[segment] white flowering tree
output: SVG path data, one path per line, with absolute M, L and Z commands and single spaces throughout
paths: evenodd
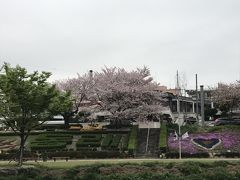
M 58 88 L 62 91 L 63 95 L 65 94 L 65 98 L 59 99 L 63 101 L 56 101 L 60 105 L 54 107 L 59 107 L 60 110 L 61 108 L 61 114 L 64 118 L 66 127 L 67 126 L 69 126 L 69 122 L 72 118 L 78 114 L 81 105 L 83 101 L 93 100 L 93 91 L 94 83 L 91 75 L 87 74 L 82 75 L 82 76 L 78 74 L 77 78 L 73 78 L 56 82 Z M 70 103 L 72 107 L 67 106 L 67 108 L 65 108 L 58 102 L 61 102 L 65 105 L 65 102 Z M 71 101 L 71 104 L 69 101 L 69 97 Z
M 116 122 L 116 125 L 121 124 L 122 120 L 129 120 L 134 119 L 138 121 L 145 120 L 155 117 L 155 118 L 159 118 L 160 113 L 163 108 L 162 105 L 163 99 L 161 98 L 161 94 L 158 90 L 158 84 L 154 83 L 152 78 L 150 76 L 150 71 L 146 67 L 129 72 L 124 69 L 118 68 L 109 68 L 105 67 L 100 73 L 95 73 L 94 78 L 94 84 L 95 82 L 94 90 L 95 94 L 101 103 L 103 109 L 110 111 L 113 115 L 112 119 Z
M 232 110 L 240 106 L 240 82 L 236 82 L 236 83 L 227 84 L 221 83 L 218 84 L 218 88 L 216 88 L 213 92 L 213 99 L 215 103 L 219 106 L 220 110 L 227 112 L 229 111 L 231 116 L 232 112 Z

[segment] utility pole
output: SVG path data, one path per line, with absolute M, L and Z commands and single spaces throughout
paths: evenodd
M 196 73 L 196 119 L 198 122 L 198 112 L 199 114 L 198 110 L 199 112 L 198 107 L 198 76 Z
M 180 101 L 179 94 L 180 90 L 179 83 L 179 79 L 178 70 L 177 73 L 177 105 L 178 119 L 178 126 L 179 130 L 178 134 L 179 148 L 179 159 L 181 159 L 181 132 L 180 117 Z
M 204 104 L 204 97 L 205 99 L 204 94 L 204 87 L 202 84 L 200 87 L 201 101 L 201 124 L 203 127 L 205 119 Z

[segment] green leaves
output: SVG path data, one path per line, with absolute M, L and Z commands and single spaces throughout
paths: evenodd
M 4 119 L 4 123 L 16 130 L 20 130 L 29 131 L 38 124 L 38 121 L 45 121 L 51 115 L 50 108 L 50 104 L 52 103 L 52 99 L 57 95 L 55 86 L 48 84 L 47 80 L 51 74 L 46 72 L 39 73 L 38 70 L 32 73 L 28 73 L 26 69 L 19 66 L 13 67 L 6 63 L 3 66 L 1 75 L 0 76 L 0 89 L 1 95 L 0 102 L 1 106 L 0 111 L 0 116 Z

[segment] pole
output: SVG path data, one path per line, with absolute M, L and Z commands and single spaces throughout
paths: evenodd
M 198 112 L 199 114 L 198 110 L 199 112 L 198 107 L 198 76 L 196 73 L 196 119 L 198 122 Z
M 179 127 L 179 133 L 178 137 L 179 145 L 179 159 L 183 158 L 181 156 L 181 130 L 180 121 L 178 125 Z
M 149 123 L 148 121 L 148 126 L 147 139 L 146 145 L 145 152 L 148 153 L 148 149 L 149 139 L 150 130 Z
M 201 100 L 201 124 L 204 125 L 205 118 L 204 105 L 204 86 L 202 85 L 200 86 Z
M 179 148 L 179 159 L 181 159 L 181 132 L 180 117 L 180 105 L 179 90 L 180 90 L 179 85 L 179 81 L 178 70 L 177 73 L 177 105 L 178 119 L 178 124 L 179 130 L 178 134 Z

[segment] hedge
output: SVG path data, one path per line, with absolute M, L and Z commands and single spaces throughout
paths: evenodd
M 162 152 L 166 152 L 167 146 L 167 127 L 165 123 L 162 123 L 160 130 L 159 145 L 159 150 Z
M 111 134 L 107 134 L 102 141 L 101 146 L 101 147 L 105 148 L 109 147 L 109 146 L 113 139 L 113 135 Z
M 102 142 L 90 142 L 78 141 L 76 145 L 78 149 L 78 147 L 100 147 L 101 143 Z
M 127 150 L 128 147 L 129 135 L 123 135 L 123 140 L 122 138 L 123 146 L 123 148 L 122 146 L 123 150 Z
M 120 142 L 122 137 L 122 135 L 117 134 L 115 135 L 114 136 L 112 142 L 110 146 L 112 148 L 118 148 Z
M 205 152 L 201 152 L 203 153 L 196 153 L 192 154 L 188 153 L 183 153 L 180 155 L 184 158 L 209 158 L 209 153 Z M 165 154 L 166 158 L 179 158 L 179 153 L 177 152 L 170 152 Z
M 138 126 L 133 126 L 129 137 L 128 148 L 129 153 L 132 154 L 133 154 L 136 149 L 137 143 L 137 134 Z
M 30 147 L 32 151 L 36 151 L 38 150 L 40 151 L 45 150 L 49 151 L 50 150 L 60 150 L 65 149 L 67 144 L 71 144 L 73 136 L 68 134 L 43 134 L 41 135 L 37 136 L 35 140 L 31 142 Z
M 86 147 L 99 147 L 101 146 L 102 134 L 85 134 L 87 135 L 82 135 L 80 139 L 78 140 L 77 145 L 76 143 L 77 148 Z
M 70 159 L 74 159 L 91 158 L 121 158 L 126 156 L 122 154 L 118 151 L 73 151 L 71 152 L 58 152 L 46 153 L 45 156 L 47 156 L 50 160 L 53 157 L 69 157 Z
M 30 145 L 30 147 L 32 151 L 35 151 L 40 150 L 38 151 L 47 150 L 58 150 L 65 149 L 66 147 L 66 143 L 64 142 L 52 141 L 46 144 L 47 143 L 34 143 Z

